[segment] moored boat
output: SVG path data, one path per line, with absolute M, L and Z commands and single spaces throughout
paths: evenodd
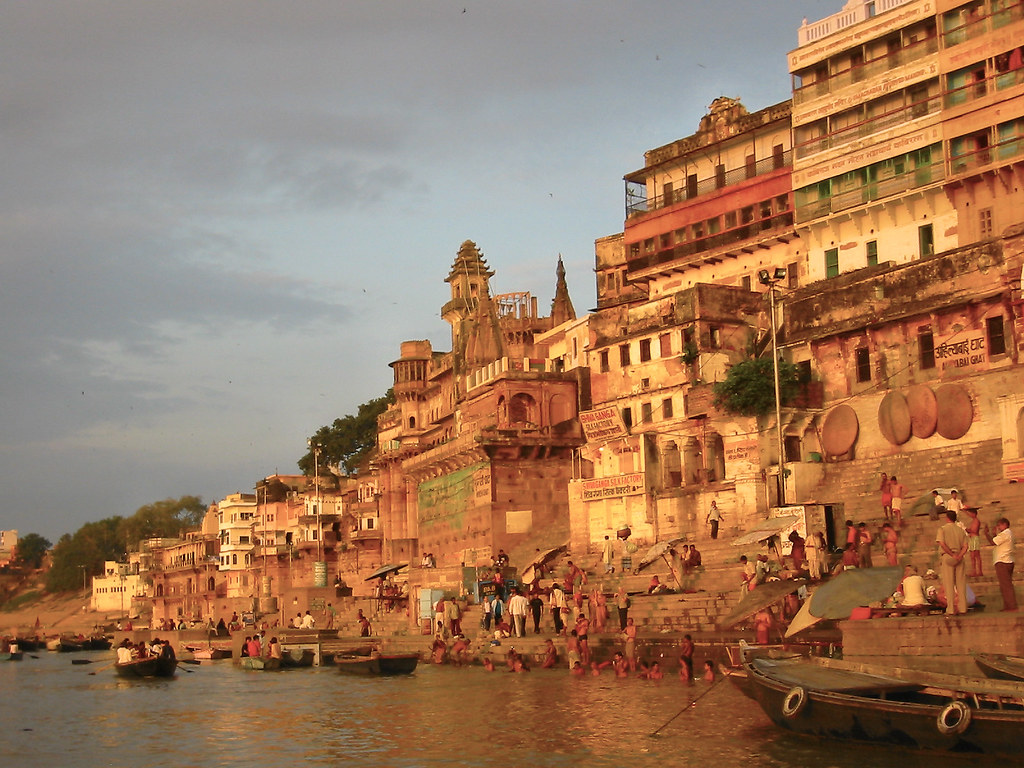
M 748 651 L 743 658 L 745 677 L 739 687 L 759 704 L 768 717 L 779 727 L 798 733 L 827 738 L 874 742 L 934 751 L 1017 755 L 1024 730 L 1024 685 L 911 670 L 882 670 L 865 665 L 818 658 L 773 659 L 753 657 Z
M 315 654 L 313 650 L 309 649 L 285 649 L 280 660 L 282 669 L 305 667 L 312 667 L 315 659 Z
M 239 659 L 240 666 L 246 669 L 268 671 L 277 670 L 281 668 L 281 659 L 277 658 L 263 657 L 252 657 L 244 656 Z
M 127 662 L 120 662 L 113 665 L 118 676 L 129 679 L 168 678 L 174 676 L 177 666 L 177 659 L 173 656 L 152 656 Z
M 363 675 L 381 675 L 385 676 L 410 674 L 415 670 L 420 656 L 416 653 L 406 653 L 404 654 L 376 654 L 369 656 L 339 655 L 335 657 L 335 663 L 341 673 Z
M 973 656 L 976 664 L 988 678 L 1017 681 L 1024 681 L 1024 658 L 999 654 L 975 653 Z
M 210 646 L 183 645 L 183 647 L 186 651 L 190 652 L 195 660 L 218 660 L 227 659 L 232 657 L 232 653 L 231 649 L 225 648 L 218 648 Z
M 23 652 L 19 650 L 20 651 L 12 651 L 0 652 L 0 661 L 21 661 L 23 658 Z

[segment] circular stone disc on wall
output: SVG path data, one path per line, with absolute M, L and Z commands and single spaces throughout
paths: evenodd
M 855 411 L 849 405 L 839 405 L 830 410 L 825 419 L 822 428 L 822 447 L 826 454 L 833 456 L 838 456 L 847 453 L 853 446 L 857 438 L 859 430 L 859 423 Z
M 958 439 L 967 433 L 973 421 L 973 407 L 969 396 L 966 390 L 961 384 L 944 384 L 935 391 L 937 406 L 937 433 L 947 439 Z
M 878 411 L 878 423 L 880 432 L 887 441 L 895 445 L 901 445 L 909 440 L 911 433 L 911 414 L 905 396 L 900 392 L 888 392 L 881 401 Z
M 913 436 L 920 438 L 927 438 L 934 434 L 937 423 L 937 403 L 935 395 L 929 386 L 922 384 L 910 386 L 905 397 L 910 410 L 911 428 Z

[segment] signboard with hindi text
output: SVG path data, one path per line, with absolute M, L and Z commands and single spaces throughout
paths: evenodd
M 592 501 L 600 499 L 642 494 L 644 490 L 644 473 L 628 473 L 628 474 L 599 478 L 588 479 L 581 481 L 582 493 L 582 500 L 587 501 Z
M 986 340 L 984 332 L 977 331 L 969 334 L 958 333 L 935 346 L 934 351 L 936 365 L 942 370 L 976 367 L 987 363 Z

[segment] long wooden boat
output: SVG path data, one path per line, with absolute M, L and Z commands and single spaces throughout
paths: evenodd
M 123 678 L 131 679 L 168 678 L 174 676 L 177 666 L 177 660 L 172 656 L 154 656 L 122 663 L 116 663 L 114 667 L 117 675 Z
M 232 649 L 220 648 L 208 646 L 183 645 L 184 649 L 192 654 L 194 659 L 199 660 L 218 660 L 227 659 L 232 657 Z
M 881 670 L 877 667 L 819 658 L 762 659 L 745 653 L 743 661 L 745 676 L 739 684 L 777 726 L 793 732 L 825 738 L 865 741 L 934 751 L 1018 755 L 1024 730 L 1024 685 L 910 670 Z
M 973 656 L 976 664 L 988 678 L 1017 681 L 1024 681 L 1024 658 L 999 654 L 974 653 Z
M 342 673 L 362 675 L 380 675 L 385 676 L 410 674 L 415 670 L 420 656 L 416 653 L 406 653 L 404 654 L 379 654 L 368 656 L 340 655 L 335 656 L 335 664 Z
M 240 665 L 246 669 L 265 671 L 279 670 L 282 666 L 281 659 L 277 658 L 263 657 L 252 657 L 244 656 L 239 659 Z
M 283 651 L 280 661 L 280 665 L 282 669 L 298 668 L 303 667 L 312 667 L 315 659 L 315 652 L 310 649 L 289 649 Z

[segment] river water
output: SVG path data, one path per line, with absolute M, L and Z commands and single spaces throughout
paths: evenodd
M 674 675 L 658 682 L 610 676 L 574 678 L 565 671 L 537 670 L 524 674 L 421 665 L 412 677 L 352 678 L 327 667 L 274 672 L 245 671 L 226 661 L 181 666 L 174 680 L 129 682 L 117 679 L 104 654 L 71 655 L 40 652 L 37 659 L 0 663 L 0 767 L 9 768 L 84 766 L 139 768 L 210 766 L 393 767 L 444 766 L 556 768 L 706 766 L 710 768 L 932 768 L 945 765 L 982 766 L 985 761 L 923 755 L 897 750 L 809 740 L 778 731 L 755 705 L 726 681 L 685 687 Z M 90 665 L 71 665 L 75 657 L 95 660 Z M 683 709 L 656 737 L 650 735 Z

